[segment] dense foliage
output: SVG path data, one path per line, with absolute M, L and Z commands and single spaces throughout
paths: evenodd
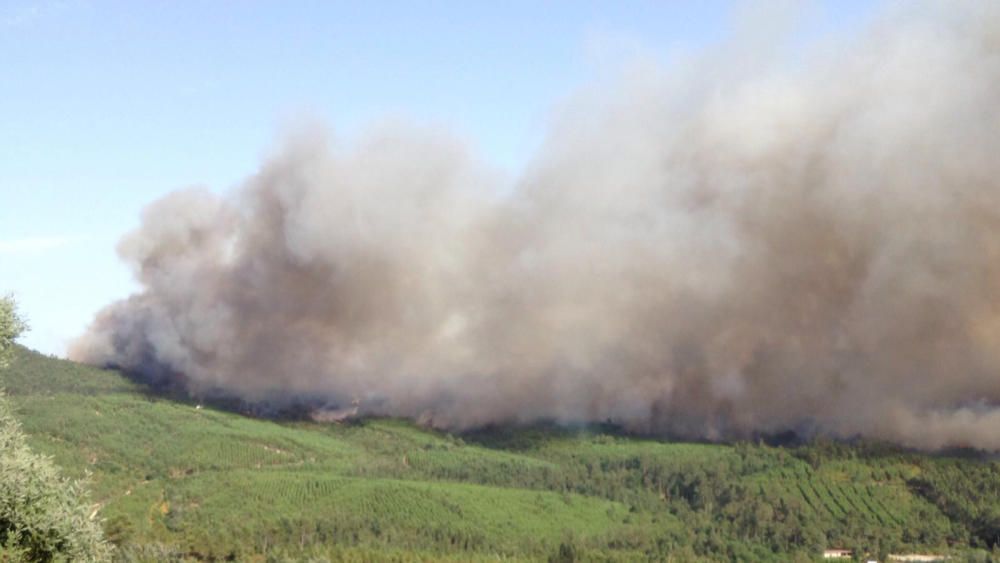
M 96 510 L 86 504 L 87 495 L 79 483 L 61 477 L 49 460 L 30 451 L 18 424 L 12 415 L 4 397 L 0 395 L 0 544 L 3 550 L 3 560 L 52 561 L 100 561 L 110 559 L 110 549 L 103 539 L 100 525 L 93 517 Z
M 953 521 L 961 524 L 960 532 L 968 534 L 968 538 L 956 538 L 975 545 L 996 550 L 1000 545 L 1000 463 L 971 464 L 953 460 L 935 463 L 921 463 L 923 471 L 908 483 L 911 487 L 932 502 Z
M 87 494 L 79 483 L 61 477 L 49 459 L 34 453 L 29 449 L 19 424 L 13 415 L 5 397 L 0 393 L 0 560 L 54 561 L 99 561 L 110 559 L 110 547 L 103 541 L 100 524 L 94 520 L 95 512 L 86 504 Z M 0 301 L 0 370 L 8 366 L 14 346 L 14 340 L 27 328 L 27 324 L 17 313 L 14 299 L 4 296 Z
M 801 446 L 773 447 L 756 442 L 731 445 L 675 443 L 624 435 L 613 427 L 563 428 L 543 424 L 528 428 L 492 428 L 459 435 L 430 431 L 404 421 L 377 419 L 341 424 L 264 420 L 150 395 L 118 374 L 48 358 L 18 348 L 12 367 L 1 376 L 34 447 L 54 456 L 59 464 L 78 476 L 91 471 L 93 493 L 103 506 L 105 532 L 122 560 L 238 559 L 417 560 L 447 558 L 457 561 L 503 558 L 535 560 L 815 560 L 824 548 L 841 547 L 878 557 L 897 552 L 944 553 L 987 560 L 995 548 L 1000 470 L 997 463 L 977 456 L 923 455 L 880 444 L 819 442 Z
M 29 328 L 23 318 L 18 315 L 16 308 L 16 303 L 12 297 L 8 296 L 4 297 L 0 297 L 0 369 L 4 368 L 9 360 L 16 338 Z

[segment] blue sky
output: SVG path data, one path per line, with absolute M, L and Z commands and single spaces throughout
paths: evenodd
M 118 261 L 114 248 L 120 236 L 137 225 L 142 206 L 174 189 L 198 184 L 225 191 L 253 172 L 281 130 L 299 119 L 320 119 L 348 139 L 373 121 L 401 118 L 447 128 L 468 140 L 482 158 L 514 176 L 541 140 L 551 109 L 597 74 L 638 55 L 666 58 L 672 52 L 693 50 L 725 37 L 731 23 L 732 3 L 722 0 L 629 2 L 545 1 L 462 2 L 198 1 L 0 0 L 0 293 L 14 293 L 33 328 L 21 341 L 46 353 L 63 354 L 67 341 L 79 334 L 100 307 L 134 290 L 128 269 Z M 803 39 L 858 25 L 874 10 L 869 0 L 825 0 L 807 6 Z

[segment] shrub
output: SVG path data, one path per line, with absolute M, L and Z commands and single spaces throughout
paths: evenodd
M 86 503 L 87 495 L 81 483 L 61 477 L 50 459 L 32 452 L 27 445 L 19 424 L 13 416 L 4 396 L 0 393 L 0 550 L 5 560 L 40 561 L 109 561 L 111 548 L 103 539 L 100 525 Z
M 18 314 L 16 310 L 16 303 L 12 297 L 7 296 L 5 297 L 0 297 L 0 369 L 5 368 L 9 360 L 15 339 L 23 333 L 28 327 L 26 322 Z

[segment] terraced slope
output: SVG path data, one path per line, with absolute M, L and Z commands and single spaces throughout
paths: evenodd
M 48 454 L 71 475 L 88 477 L 107 529 L 123 558 L 260 559 L 266 556 L 373 559 L 456 558 L 460 560 L 496 557 L 537 560 L 575 557 L 628 560 L 666 557 L 786 560 L 795 553 L 808 560 L 827 546 L 846 546 L 868 551 L 963 550 L 977 542 L 971 533 L 953 523 L 931 497 L 912 488 L 928 459 L 900 452 L 814 446 L 809 451 L 744 444 L 735 446 L 663 442 L 624 436 L 612 429 L 496 428 L 458 436 L 424 429 L 404 421 L 377 419 L 348 424 L 268 421 L 154 396 L 116 373 L 49 358 L 20 349 L 10 369 L 0 373 L 0 379 L 37 450 Z
M 457 548 L 512 554 L 542 552 L 559 545 L 565 535 L 610 539 L 629 530 L 629 507 L 613 500 L 543 490 L 476 484 L 482 476 L 553 472 L 553 464 L 533 457 L 462 444 L 460 439 L 385 419 L 354 425 L 283 424 L 156 398 L 114 372 L 90 368 L 20 350 L 10 371 L 3 374 L 3 384 L 37 450 L 51 455 L 71 475 L 91 474 L 90 483 L 105 519 L 130 541 L 159 542 L 177 547 L 177 551 L 210 557 L 263 550 L 292 542 L 301 545 L 347 539 L 353 544 L 373 543 L 416 548 Z

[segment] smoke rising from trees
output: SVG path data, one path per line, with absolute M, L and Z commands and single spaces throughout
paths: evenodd
M 953 444 L 1000 449 L 1000 4 L 947 2 L 890 12 L 863 34 L 810 51 L 790 66 L 761 64 L 746 53 L 767 51 L 755 33 L 736 34 L 728 44 L 663 65 L 644 63 L 564 104 L 539 154 L 515 181 L 504 182 L 449 134 L 404 126 L 378 127 L 353 144 L 339 144 L 319 129 L 294 134 L 237 189 L 222 195 L 199 189 L 179 190 L 146 208 L 141 227 L 124 238 L 119 248 L 143 290 L 106 308 L 71 349 L 73 359 L 122 367 L 155 381 L 180 381 L 194 395 L 220 394 L 274 404 L 306 398 L 344 407 L 358 400 L 360 412 L 412 417 L 447 429 L 548 419 L 570 422 L 613 420 L 635 430 L 714 439 L 793 430 L 840 436 L 863 435 L 929 449 Z

